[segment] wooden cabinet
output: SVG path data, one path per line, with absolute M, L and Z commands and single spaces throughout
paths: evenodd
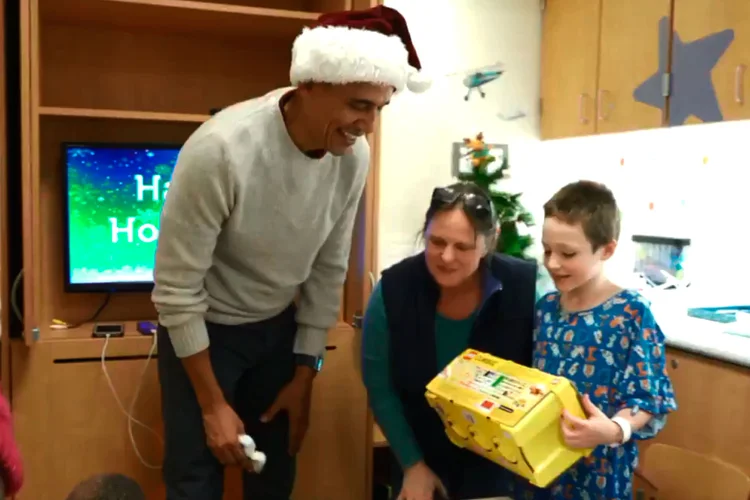
M 163 458 L 161 412 L 156 360 L 148 358 L 152 340 L 137 334 L 111 340 L 103 352 L 103 341 L 75 337 L 65 342 L 42 340 L 29 349 L 21 341 L 12 344 L 15 432 L 25 459 L 28 480 L 18 499 L 55 498 L 58 491 L 70 491 L 78 481 L 94 473 L 122 472 L 136 479 L 146 492 L 149 499 L 163 499 L 164 491 L 159 468 Z M 366 393 L 358 375 L 355 361 L 359 356 L 359 337 L 355 329 L 343 322 L 329 332 L 329 347 L 325 366 L 315 383 L 312 403 L 311 424 L 298 460 L 298 472 L 293 499 L 298 500 L 328 500 L 342 498 L 367 498 L 368 434 L 368 410 Z M 225 500 L 240 500 L 241 472 L 228 469 Z M 134 418 L 131 438 L 125 410 Z
M 357 364 L 361 356 L 359 331 L 344 323 L 330 332 L 329 345 L 332 349 L 327 352 L 325 368 L 319 375 L 314 388 L 314 412 L 311 416 L 311 424 L 299 457 L 298 475 L 293 499 L 301 500 L 367 499 L 369 491 L 365 480 L 370 450 L 367 445 L 368 431 L 368 404 L 366 391 L 359 375 Z
M 745 0 L 724 0 L 719 8 L 713 0 L 635 0 L 624 2 L 617 0 L 546 0 L 543 32 L 541 137 L 548 139 L 648 129 L 664 126 L 750 118 L 750 108 L 746 98 L 750 85 L 746 74 L 750 59 L 750 5 Z
M 542 59 L 542 102 L 541 133 L 543 140 L 656 127 L 663 123 L 663 110 L 634 101 L 633 90 L 659 70 L 658 32 L 659 19 L 670 14 L 671 0 L 634 0 L 627 2 L 616 0 L 547 0 L 544 12 Z
M 667 62 L 669 54 L 667 46 L 660 54 L 659 43 L 659 20 L 670 16 L 671 0 L 631 0 L 624 2 L 617 0 L 602 0 L 602 12 L 600 24 L 600 43 L 596 111 L 596 133 L 609 133 L 660 127 L 664 122 L 664 112 L 666 97 L 661 98 L 661 109 L 634 100 L 634 90 L 651 77 L 660 73 L 660 61 Z
M 750 368 L 740 367 L 670 348 L 667 352 L 668 371 L 674 386 L 679 410 L 669 416 L 666 426 L 654 440 L 640 443 L 642 452 L 651 444 L 659 442 L 683 448 L 713 457 L 734 465 L 750 475 L 750 435 L 747 431 L 745 415 L 750 414 Z
M 5 104 L 6 93 L 5 84 L 5 76 L 6 72 L 4 36 L 0 36 L 0 75 L 4 75 L 0 79 L 0 377 L 1 389 L 7 398 L 9 386 L 9 372 L 7 368 L 9 358 L 6 339 L 9 331 L 10 300 L 9 299 L 8 260 L 7 245 L 8 247 L 7 210 L 8 204 L 7 193 L 8 177 L 7 173 L 6 132 L 6 120 L 7 112 Z M 5 0 L 0 0 L 0 29 L 5 30 Z
M 12 353 L 13 412 L 16 437 L 24 460 L 25 484 L 17 499 L 22 500 L 63 498 L 80 481 L 96 473 L 120 472 L 131 476 L 142 486 L 149 499 L 165 498 L 159 467 L 162 459 L 160 395 L 156 370 L 156 360 L 146 361 L 152 339 L 137 335 L 111 340 L 104 354 L 107 360 L 102 365 L 103 342 L 90 339 L 72 339 L 65 342 L 39 341 L 31 349 L 19 341 L 13 342 Z M 150 432 L 140 425 L 133 424 L 133 438 L 146 465 L 141 463 L 132 446 L 124 410 L 131 411 L 133 417 L 154 431 Z M 137 405 L 131 406 L 137 390 L 139 394 Z
M 731 43 L 713 68 L 711 75 L 717 102 L 723 120 L 737 120 L 750 118 L 750 75 L 747 70 L 750 65 L 750 2 L 743 0 L 724 0 L 719 5 L 713 0 L 674 0 L 674 30 L 685 44 L 713 34 L 719 34 L 726 30 L 733 30 Z M 685 123 L 702 123 L 697 117 L 690 115 Z
M 6 96 L 12 85 L 6 82 L 11 64 L 6 64 L 6 36 L 0 36 L 0 84 L 0 389 L 6 399 L 11 400 L 10 352 L 11 318 L 13 311 L 11 300 L 12 283 L 16 269 L 12 264 L 12 260 L 10 256 L 11 238 L 11 232 L 9 228 L 10 215 L 12 208 L 9 195 L 13 192 L 10 182 L 12 168 L 9 163 L 8 139 L 11 137 L 6 126 L 12 123 L 10 111 L 6 101 Z M 12 20 L 6 17 L 6 12 L 11 10 L 4 0 L 0 0 L 0 30 L 5 34 Z
M 62 142 L 96 142 L 181 143 L 216 109 L 288 85 L 292 41 L 320 12 L 369 7 L 371 0 L 87 0 L 20 0 L 21 129 L 22 211 L 12 214 L 23 228 L 23 237 L 12 241 L 23 255 L 24 277 L 22 295 L 24 323 L 22 338 L 12 342 L 10 358 L 12 398 L 17 438 L 26 458 L 27 484 L 18 499 L 57 498 L 86 476 L 103 472 L 120 472 L 137 478 L 152 500 L 163 498 L 160 471 L 143 465 L 131 448 L 126 418 L 116 401 L 104 371 L 105 366 L 126 409 L 139 386 L 142 392 L 134 416 L 160 433 L 159 385 L 154 360 L 139 384 L 152 340 L 136 333 L 135 322 L 156 318 L 148 293 L 114 293 L 97 319 L 86 322 L 105 299 L 104 295 L 67 293 L 63 285 L 63 174 L 61 152 Z M 359 333 L 349 325 L 368 299 L 375 252 L 377 178 L 377 136 L 371 136 L 373 159 L 355 230 L 349 272 L 343 292 L 339 325 L 331 331 L 327 364 L 316 383 L 309 432 L 299 460 L 295 498 L 307 500 L 366 499 L 371 432 L 366 397 L 358 374 Z M 101 361 L 104 340 L 91 338 L 93 321 L 114 321 L 125 324 L 126 336 L 109 340 L 104 368 Z M 136 426 L 134 435 L 148 463 L 161 465 L 160 440 Z M 230 471 L 225 500 L 240 499 L 236 472 Z M 55 318 L 78 325 L 64 330 L 52 327 Z M 6 289 L 3 285 L 3 329 L 8 313 Z M 0 175 L 6 172 L 0 153 Z M 6 184 L 0 177 L 0 197 Z
M 543 17 L 543 30 L 541 84 L 541 134 L 543 139 L 551 139 L 594 134 L 596 130 L 596 100 L 599 46 L 599 26 L 601 9 L 599 0 L 547 0 Z

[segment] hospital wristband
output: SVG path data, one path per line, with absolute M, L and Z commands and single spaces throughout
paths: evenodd
M 629 441 L 632 435 L 632 427 L 629 421 L 622 417 L 616 416 L 611 419 L 614 423 L 618 425 L 622 431 L 622 441 L 618 443 L 613 443 L 611 446 L 615 447 L 623 444 Z

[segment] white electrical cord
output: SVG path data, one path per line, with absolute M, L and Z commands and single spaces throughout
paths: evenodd
M 10 293 L 10 302 L 11 308 L 14 313 L 22 325 L 24 321 L 24 317 L 18 305 L 17 296 L 18 288 L 22 279 L 23 279 L 24 271 L 25 270 L 21 269 L 13 281 Z
M 140 462 L 146 467 L 152 469 L 161 469 L 160 465 L 149 464 L 142 456 L 137 445 L 133 432 L 133 424 L 137 424 L 148 431 L 156 437 L 159 442 L 163 444 L 163 440 L 157 432 L 142 422 L 133 417 L 134 410 L 144 382 L 146 373 L 150 362 L 157 345 L 157 332 L 153 333 L 153 342 L 148 354 L 141 376 L 130 406 L 130 411 L 126 410 L 116 391 L 106 366 L 106 352 L 108 345 L 110 335 L 106 336 L 101 355 L 101 363 L 103 372 L 112 393 L 120 409 L 126 417 L 128 421 L 128 432 L 133 449 Z

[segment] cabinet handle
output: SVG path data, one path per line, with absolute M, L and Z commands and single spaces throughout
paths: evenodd
M 583 124 L 588 124 L 589 120 L 585 111 L 585 101 L 588 97 L 588 93 L 581 93 L 579 96 L 579 121 Z
M 599 89 L 597 95 L 597 117 L 599 121 L 604 121 L 608 119 L 612 110 L 614 109 L 614 103 L 610 102 L 607 107 L 607 114 L 604 113 L 604 98 L 605 94 L 609 94 L 608 90 Z
M 744 91 L 743 87 L 744 79 L 744 75 L 746 68 L 746 64 L 741 64 L 736 67 L 735 74 L 735 100 L 737 104 L 744 105 Z
M 678 360 L 673 358 L 671 361 L 671 365 L 673 369 L 677 369 L 679 366 L 679 362 Z

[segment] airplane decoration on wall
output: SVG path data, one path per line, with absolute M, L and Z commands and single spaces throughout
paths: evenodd
M 483 86 L 500 78 L 505 72 L 504 65 L 500 62 L 476 68 L 471 70 L 449 73 L 447 76 L 463 75 L 462 83 L 467 88 L 467 92 L 464 98 L 465 102 L 469 100 L 471 95 L 476 91 L 482 98 L 486 97 Z
M 479 67 L 466 71 L 461 71 L 450 73 L 446 76 L 450 77 L 459 75 L 463 76 L 462 83 L 467 90 L 463 100 L 468 101 L 473 93 L 478 93 L 481 98 L 486 98 L 486 93 L 483 87 L 487 84 L 499 79 L 507 70 L 502 62 L 496 62 L 496 63 Z M 527 116 L 525 112 L 517 110 L 512 113 L 497 113 L 498 118 L 507 121 L 513 121 Z

